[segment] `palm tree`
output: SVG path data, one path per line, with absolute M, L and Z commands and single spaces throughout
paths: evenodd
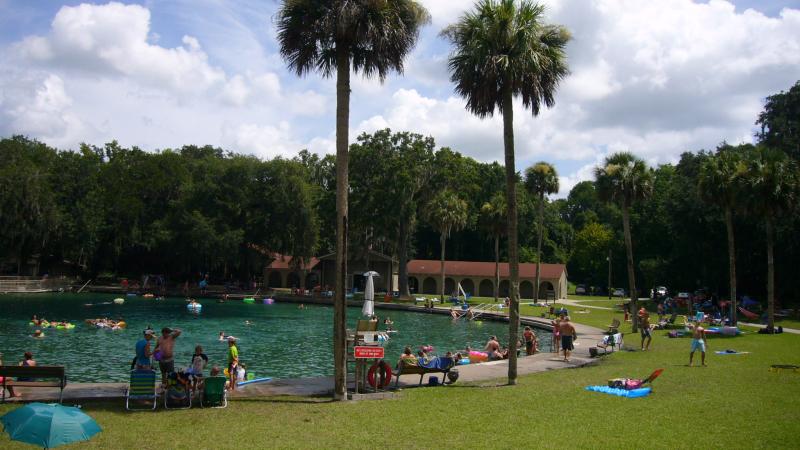
M 445 190 L 440 192 L 432 198 L 426 208 L 425 214 L 428 222 L 432 227 L 440 233 L 441 258 L 440 263 L 440 279 L 441 283 L 440 296 L 440 303 L 444 303 L 445 281 L 445 243 L 451 232 L 460 230 L 466 225 L 468 217 L 468 207 L 466 202 L 458 197 L 453 191 Z
M 500 238 L 507 233 L 507 208 L 505 196 L 500 191 L 491 197 L 490 201 L 483 204 L 480 211 L 479 224 L 484 231 L 494 239 L 495 266 L 494 295 L 495 302 L 498 302 L 500 277 L 499 272 L 499 246 Z
M 769 329 L 774 329 L 774 310 L 775 306 L 774 289 L 774 229 L 775 221 L 779 216 L 788 212 L 795 208 L 799 196 L 800 184 L 800 170 L 796 161 L 790 158 L 782 151 L 762 147 L 753 151 L 747 161 L 741 174 L 748 196 L 748 206 L 751 212 L 758 217 L 764 217 L 767 246 L 767 269 L 768 325 Z
M 634 202 L 645 199 L 651 194 L 653 187 L 653 177 L 652 172 L 643 160 L 628 152 L 619 152 L 606 157 L 604 166 L 595 168 L 595 174 L 597 191 L 600 198 L 608 202 L 617 202 L 622 208 L 623 226 L 627 255 L 627 267 L 631 300 L 632 332 L 638 331 L 637 311 L 638 295 L 636 290 L 630 220 L 630 210 Z
M 552 165 L 546 162 L 538 162 L 527 169 L 525 173 L 525 186 L 529 192 L 538 198 L 538 228 L 537 251 L 536 282 L 534 289 L 534 301 L 539 301 L 539 296 L 541 257 L 541 250 L 543 234 L 543 223 L 545 195 L 557 193 L 559 189 L 559 182 L 556 170 Z
M 737 298 L 735 245 L 733 219 L 733 214 L 741 196 L 741 178 L 739 174 L 744 163 L 741 148 L 733 147 L 726 144 L 718 149 L 717 154 L 709 157 L 701 165 L 698 178 L 698 186 L 701 197 L 708 203 L 720 207 L 724 213 L 727 233 L 729 260 L 729 274 L 731 309 L 730 316 L 732 324 L 736 325 L 736 308 Z
M 508 211 L 508 254 L 510 270 L 511 299 L 509 321 L 509 347 L 513 350 L 518 340 L 519 322 L 519 271 L 516 188 L 518 177 L 515 167 L 513 124 L 513 98 L 520 95 L 524 108 L 530 108 L 534 116 L 538 115 L 542 105 L 549 107 L 555 103 L 554 94 L 559 83 L 568 73 L 564 48 L 571 37 L 565 27 L 543 23 L 544 7 L 527 0 L 479 0 L 472 11 L 464 14 L 457 23 L 446 28 L 442 33 L 452 42 L 454 49 L 448 63 L 451 81 L 456 85 L 456 92 L 467 99 L 467 109 L 480 117 L 492 116 L 496 109 L 503 115 L 507 205 Z M 516 351 L 511 351 L 509 357 L 508 384 L 516 384 L 517 372 Z
M 288 66 L 300 77 L 312 71 L 318 71 L 325 77 L 336 75 L 337 104 L 336 109 L 336 207 L 337 215 L 334 319 L 334 398 L 346 400 L 346 320 L 345 288 L 347 272 L 348 166 L 350 81 L 350 71 L 361 72 L 366 77 L 377 75 L 382 82 L 392 70 L 402 73 L 405 58 L 417 41 L 420 27 L 430 20 L 427 11 L 415 0 L 335 0 L 324 2 L 312 0 L 284 0 L 276 18 L 280 51 Z

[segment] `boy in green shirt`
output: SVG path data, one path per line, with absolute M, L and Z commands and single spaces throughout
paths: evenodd
M 229 351 L 228 349 L 228 367 L 230 382 L 230 390 L 233 391 L 236 389 L 237 375 L 237 369 L 239 361 L 238 349 L 236 346 L 236 338 L 230 335 L 228 338 Z

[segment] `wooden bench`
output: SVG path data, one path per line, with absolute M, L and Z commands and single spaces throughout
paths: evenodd
M 59 403 L 61 403 L 63 398 L 63 391 L 67 384 L 67 380 L 64 366 L 0 366 L 0 377 L 3 377 L 2 390 L 2 401 L 5 402 L 6 395 L 5 392 L 8 387 L 16 388 L 19 387 L 56 387 L 60 388 Z M 35 379 L 37 381 L 21 381 L 9 379 L 10 377 L 27 378 Z
M 440 385 L 444 385 L 445 378 L 453 366 L 446 368 L 448 369 L 427 368 L 416 365 L 409 365 L 402 361 L 401 361 L 395 374 L 396 378 L 395 384 L 395 388 L 397 388 L 399 381 L 399 377 L 402 375 L 420 375 L 419 384 L 421 386 L 424 374 L 435 373 L 443 373 L 443 379 Z

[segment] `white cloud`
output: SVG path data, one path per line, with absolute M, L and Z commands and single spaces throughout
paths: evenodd
M 30 98 L 15 103 L 17 104 L 6 112 L 10 119 L 9 128 L 15 133 L 26 134 L 60 142 L 67 136 L 75 137 L 81 135 L 85 127 L 77 115 L 71 108 L 73 100 L 65 91 L 63 80 L 57 76 L 51 75 L 44 80 L 33 92 L 29 92 Z
M 82 141 L 100 144 L 114 139 L 148 149 L 207 143 L 264 156 L 293 156 L 301 147 L 322 153 L 334 152 L 335 81 L 312 74 L 301 79 L 288 72 L 278 53 L 271 18 L 278 3 L 249 0 L 202 2 L 179 0 L 138 6 L 118 4 L 63 6 L 37 36 L 5 36 L 4 42 L 16 42 L 0 48 L 0 134 L 25 133 L 55 145 L 71 147 Z M 764 97 L 788 88 L 797 80 L 800 63 L 800 10 L 786 8 L 774 18 L 752 10 L 738 10 L 728 1 L 717 0 L 701 3 L 688 0 L 548 0 L 547 20 L 567 26 L 574 36 L 567 49 L 571 74 L 557 91 L 556 106 L 534 118 L 515 103 L 515 136 L 518 169 L 542 159 L 555 163 L 562 173 L 562 191 L 591 176 L 591 169 L 609 152 L 628 149 L 654 164 L 675 161 L 681 152 L 750 139 Z M 360 132 L 388 128 L 434 136 L 437 143 L 484 161 L 503 160 L 502 116 L 482 120 L 464 110 L 465 100 L 454 95 L 447 71 L 448 43 L 436 34 L 454 21 L 474 2 L 422 0 L 434 19 L 406 63 L 405 76 L 392 74 L 384 84 L 355 75 L 351 76 L 351 142 Z
M 65 6 L 60 9 L 51 23 L 50 33 L 46 36 L 33 36 L 25 39 L 18 46 L 17 50 L 23 57 L 48 67 L 66 68 L 92 75 L 105 74 L 135 78 L 148 85 L 180 92 L 202 92 L 225 80 L 225 74 L 221 69 L 211 66 L 197 39 L 190 36 L 184 36 L 182 40 L 183 46 L 168 49 L 149 43 L 150 11 L 140 5 L 124 5 L 116 2 L 104 5 L 83 4 L 73 7 Z
M 293 140 L 291 136 L 291 128 L 288 122 L 282 121 L 276 126 L 247 123 L 236 125 L 226 124 L 222 129 L 222 142 L 225 147 L 242 153 L 254 154 L 261 157 L 268 158 L 279 156 L 290 158 L 295 156 L 302 147 L 300 143 Z

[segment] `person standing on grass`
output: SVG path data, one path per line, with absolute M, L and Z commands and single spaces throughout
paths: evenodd
M 701 352 L 701 360 L 702 366 L 706 366 L 705 360 L 706 356 L 706 334 L 705 329 L 700 325 L 698 324 L 694 326 L 693 331 L 689 364 L 690 367 L 693 363 L 693 356 L 695 351 L 699 349 Z
M 561 347 L 564 352 L 564 361 L 569 363 L 570 352 L 575 349 L 573 343 L 577 338 L 577 334 L 575 328 L 570 321 L 570 317 L 566 314 L 558 324 L 561 342 Z
M 237 376 L 237 371 L 239 363 L 239 354 L 238 349 L 236 345 L 236 338 L 232 336 L 228 336 L 228 343 L 229 347 L 228 352 L 228 368 L 230 380 L 230 390 L 235 392 L 236 388 Z
M 639 322 L 641 338 L 641 350 L 643 351 L 648 350 L 651 342 L 651 331 L 649 319 L 649 314 L 644 307 L 641 307 L 638 313 Z M 645 346 L 645 340 L 647 341 Z

